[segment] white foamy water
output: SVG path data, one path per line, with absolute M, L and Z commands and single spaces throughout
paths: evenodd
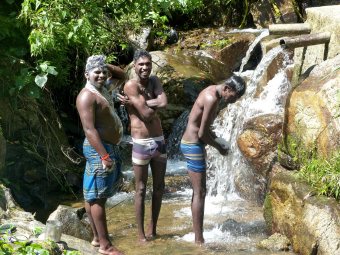
M 261 40 L 269 35 L 269 31 L 270 30 L 266 29 L 262 31 L 260 35 L 255 38 L 255 39 L 249 47 L 244 58 L 242 59 L 241 64 L 239 71 L 241 74 L 243 71 L 243 69 L 246 64 L 247 64 L 254 49 L 258 44 Z
M 252 239 L 248 237 L 244 236 L 234 236 L 229 232 L 225 232 L 219 228 L 217 227 L 216 227 L 208 231 L 204 231 L 204 236 L 205 242 L 206 244 L 215 243 L 233 243 L 233 245 L 237 245 L 241 243 L 248 243 L 253 240 Z M 185 235 L 181 238 L 181 240 L 189 242 L 194 242 L 195 236 L 193 232 L 192 232 Z

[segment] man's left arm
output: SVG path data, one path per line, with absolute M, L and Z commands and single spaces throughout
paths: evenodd
M 151 78 L 154 85 L 153 90 L 154 95 L 155 93 L 155 98 L 146 101 L 147 106 L 154 109 L 165 108 L 167 105 L 167 97 L 164 91 L 161 83 L 158 77 L 157 76 L 153 76 L 149 78 Z

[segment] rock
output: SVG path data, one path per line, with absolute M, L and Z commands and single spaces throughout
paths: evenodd
M 254 34 L 249 33 L 238 37 L 238 38 L 233 40 L 229 45 L 220 50 L 213 55 L 218 60 L 226 64 L 229 68 L 225 70 L 227 76 L 230 76 L 232 73 L 234 71 L 240 67 L 243 57 L 245 56 L 250 44 L 255 38 Z M 255 48 L 252 54 L 253 58 L 257 59 L 253 65 L 247 65 L 245 69 L 254 69 L 261 59 L 262 55 L 260 44 L 257 45 L 260 46 Z M 250 60 L 247 62 L 251 62 L 251 58 Z
M 176 30 L 172 28 L 171 28 L 167 35 L 166 39 L 166 43 L 169 44 L 174 44 L 178 42 L 179 38 L 179 36 Z
M 233 219 L 228 219 L 224 222 L 223 222 L 221 226 L 218 227 L 224 232 L 230 232 L 231 235 L 236 236 L 249 236 L 255 234 L 264 232 L 265 228 L 265 223 L 264 221 L 244 222 L 239 222 Z
M 340 69 L 335 67 L 340 67 L 340 55 L 332 59 L 326 61 L 319 66 L 314 68 L 309 77 L 305 80 L 297 87 L 293 91 L 287 105 L 286 114 L 287 122 L 284 131 L 285 140 L 287 144 L 287 150 L 290 154 L 295 152 L 289 150 L 289 143 L 296 143 L 300 151 L 303 147 L 307 152 L 316 149 L 321 156 L 327 157 L 340 148 L 340 120 L 339 116 L 340 112 L 340 100 L 339 96 L 340 90 Z
M 11 105 L 9 98 L 2 98 L 0 101 L 0 109 L 1 123 L 8 123 L 2 126 L 3 135 L 9 141 L 6 145 L 6 166 L 3 171 L 3 173 L 9 181 L 8 186 L 12 189 L 13 195 L 20 206 L 26 210 L 32 210 L 33 205 L 41 205 L 45 208 L 46 194 L 52 191 L 60 191 L 61 186 L 66 186 L 64 173 L 71 169 L 76 172 L 78 168 L 65 156 L 61 150 L 63 146 L 70 147 L 68 144 L 68 139 L 62 125 L 54 104 L 49 94 L 42 94 L 42 97 L 37 101 L 32 98 L 21 97 L 17 99 L 16 108 Z M 0 156 L 4 152 L 1 148 Z M 0 146 L 4 146 L 1 141 Z
M 266 176 L 270 166 L 277 153 L 277 145 L 281 138 L 281 132 L 283 120 L 282 116 L 274 114 L 267 114 L 265 115 L 259 116 L 251 119 L 245 123 L 243 131 L 238 138 L 237 141 L 239 148 L 247 160 L 258 174 L 262 175 L 264 177 Z
M 89 224 L 88 219 L 84 217 L 85 212 L 84 208 L 80 209 L 76 209 L 68 206 L 63 205 L 59 205 L 57 209 L 49 216 L 48 220 L 59 220 L 62 224 L 62 233 L 76 237 L 87 241 L 91 241 L 93 237 L 92 231 Z
M 180 152 L 180 144 L 182 137 L 187 125 L 188 117 L 190 112 L 189 110 L 185 110 L 173 123 L 172 125 L 171 132 L 168 138 L 167 147 L 167 155 L 168 159 L 175 159 L 184 160 L 183 155 L 183 154 L 178 152 Z
M 293 172 L 283 170 L 278 172 L 272 177 L 269 191 L 264 206 L 264 215 L 266 222 L 272 234 L 278 232 L 286 236 L 290 239 L 294 251 L 299 254 L 304 255 L 316 254 L 331 255 L 340 254 L 340 227 L 338 223 L 340 222 L 340 205 L 335 199 L 322 196 L 315 196 L 313 189 L 297 178 Z
M 268 174 L 277 158 L 277 146 L 281 138 L 282 130 L 283 116 L 276 114 L 266 114 L 250 119 L 245 123 L 243 131 L 237 139 L 237 143 L 240 150 L 243 155 L 254 171 L 254 177 L 258 187 L 258 200 L 262 202 L 265 195 L 268 179 Z M 234 181 L 236 186 L 242 188 L 242 180 L 238 179 Z
M 260 248 L 268 250 L 277 252 L 278 251 L 288 251 L 290 248 L 290 244 L 291 246 L 290 240 L 285 236 L 279 233 L 274 233 L 274 234 L 269 237 L 269 238 L 264 240 L 257 244 L 257 247 Z
M 12 195 L 11 191 L 1 183 L 0 184 L 0 189 L 1 193 L 0 200 L 0 207 L 3 211 L 7 211 L 9 209 L 15 208 L 18 206 Z
M 151 27 L 144 27 L 143 29 L 142 27 L 140 33 L 130 33 L 128 36 L 128 37 L 132 43 L 134 49 L 139 49 L 139 48 L 143 49 L 148 50 L 152 49 L 154 41 L 154 39 L 151 31 Z

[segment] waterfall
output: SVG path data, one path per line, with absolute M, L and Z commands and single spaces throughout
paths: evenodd
M 226 156 L 221 156 L 212 146 L 207 146 L 208 178 L 207 186 L 208 188 L 208 196 L 220 197 L 222 199 L 238 199 L 239 195 L 235 188 L 235 180 L 236 178 L 245 190 L 252 190 L 255 197 L 256 193 L 255 175 L 246 162 L 238 148 L 237 143 L 237 137 L 242 131 L 244 123 L 251 118 L 261 114 L 270 113 L 282 113 L 284 108 L 284 103 L 290 87 L 290 84 L 286 76 L 285 68 L 289 63 L 288 54 L 279 46 L 269 51 L 263 58 L 253 73 L 251 78 L 247 83 L 245 95 L 235 103 L 230 105 L 222 111 L 213 123 L 213 128 L 217 136 L 221 136 L 229 142 L 230 146 L 230 153 Z M 273 79 L 269 81 L 260 95 L 255 97 L 255 93 L 260 80 L 270 64 L 281 52 L 285 56 L 284 67 L 280 69 Z M 247 73 L 237 73 L 244 78 Z
M 241 65 L 239 71 L 240 73 L 244 71 L 243 70 L 244 67 L 248 62 L 250 58 L 252 52 L 258 43 L 264 38 L 269 35 L 269 31 L 268 29 L 264 29 L 260 34 L 260 35 L 256 37 L 256 38 L 249 47 L 244 58 L 242 60 Z

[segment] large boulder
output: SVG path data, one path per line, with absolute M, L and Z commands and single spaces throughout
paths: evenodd
M 318 153 L 322 156 L 330 156 L 332 153 L 340 148 L 340 71 L 340 54 L 338 56 L 321 64 L 313 69 L 309 77 L 294 89 L 288 102 L 286 110 L 286 121 L 284 130 L 286 143 L 292 140 L 296 143 L 302 146 L 307 150 L 317 149 Z M 300 146 L 299 150 L 304 148 Z M 287 147 L 289 150 L 289 143 Z
M 62 233 L 76 237 L 84 240 L 91 241 L 93 237 L 92 231 L 90 225 L 88 218 L 84 216 L 86 216 L 84 207 L 78 209 L 63 205 L 59 205 L 57 209 L 49 216 L 48 220 L 56 220 L 62 223 Z
M 139 49 L 139 48 L 143 49 L 148 50 L 152 49 L 154 42 L 154 38 L 151 27 L 143 27 L 137 32 L 136 33 L 132 32 L 127 32 L 128 39 L 129 39 L 131 44 L 134 49 Z
M 263 190 L 265 190 L 267 177 L 270 170 L 277 156 L 277 145 L 281 139 L 282 129 L 283 120 L 282 115 L 274 114 L 266 114 L 251 119 L 246 122 L 244 126 L 243 131 L 238 137 L 237 142 L 239 148 L 245 158 L 251 166 L 255 171 L 258 176 L 259 182 L 261 180 L 265 180 L 263 184 Z
M 226 64 L 229 67 L 225 71 L 228 76 L 232 75 L 232 72 L 236 70 L 240 67 L 242 60 L 245 57 L 250 44 L 255 40 L 255 35 L 251 33 L 240 34 L 238 37 L 231 39 L 231 43 L 218 51 L 213 53 L 214 58 Z M 254 49 L 251 54 L 248 64 L 244 68 L 244 70 L 251 69 L 255 69 L 256 66 L 260 61 L 262 57 L 262 51 L 259 43 Z
M 293 172 L 289 172 L 285 170 L 280 166 L 276 166 L 273 172 L 277 173 L 271 179 L 271 185 L 264 204 L 264 215 L 269 231 L 273 233 L 278 232 L 287 236 L 291 241 L 294 251 L 302 255 L 318 254 L 327 255 L 331 255 L 340 254 L 340 227 L 338 223 L 340 222 L 340 204 L 334 199 L 320 196 L 316 196 L 311 188 L 296 177 Z

